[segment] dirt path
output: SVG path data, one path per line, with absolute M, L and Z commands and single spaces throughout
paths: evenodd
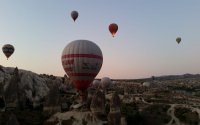
M 171 104 L 171 107 L 168 109 L 167 114 L 171 116 L 172 119 L 171 119 L 169 123 L 165 124 L 168 125 L 174 125 L 172 124 L 176 125 L 180 125 L 180 123 L 179 119 L 175 117 L 174 112 L 174 107 L 177 105 L 175 104 Z M 173 124 L 173 122 L 174 122 L 174 123 Z
M 142 102 L 146 104 L 154 104 L 152 103 L 146 102 L 142 96 Z

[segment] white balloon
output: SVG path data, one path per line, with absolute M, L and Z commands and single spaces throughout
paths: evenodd
M 143 82 L 143 84 L 142 85 L 146 87 L 150 87 L 151 83 L 149 82 Z
M 111 79 L 108 77 L 103 77 L 101 80 L 101 87 L 104 88 L 108 88 L 111 84 Z
M 100 81 L 99 80 L 95 80 L 93 81 L 93 85 L 95 88 L 99 87 L 100 83 Z

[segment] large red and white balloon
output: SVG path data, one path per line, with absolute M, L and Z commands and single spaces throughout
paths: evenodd
M 103 60 L 103 56 L 101 51 L 99 47 L 94 43 L 90 41 L 86 40 L 76 40 L 71 42 L 63 49 L 62 56 L 61 58 L 63 67 L 66 73 L 69 77 L 70 79 L 73 83 L 77 90 L 84 91 L 88 88 L 90 84 L 94 79 L 96 77 L 102 66 Z

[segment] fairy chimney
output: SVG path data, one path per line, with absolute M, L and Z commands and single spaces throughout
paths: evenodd
M 17 66 L 14 70 L 13 74 L 9 82 L 8 86 L 4 92 L 5 101 L 6 103 L 6 107 L 10 107 L 14 108 L 17 107 L 18 100 L 19 94 L 19 89 L 18 85 L 20 81 L 19 72 L 18 74 L 18 70 Z
M 95 95 L 94 93 L 94 95 L 91 102 L 90 108 L 93 114 L 97 116 L 98 117 L 99 117 L 105 114 L 105 102 L 106 104 L 105 94 L 103 92 L 99 91 L 97 91 Z
M 110 101 L 110 111 L 108 115 L 108 121 L 110 125 L 120 125 L 121 113 L 120 111 L 121 101 L 117 92 L 115 92 L 112 96 L 111 100 Z

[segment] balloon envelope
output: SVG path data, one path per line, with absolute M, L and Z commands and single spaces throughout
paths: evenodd
M 108 77 L 103 77 L 101 80 L 101 87 L 104 88 L 108 88 L 111 84 L 111 79 Z
M 100 81 L 98 80 L 94 80 L 92 84 L 94 85 L 92 86 L 96 88 L 99 87 L 100 83 Z
M 8 60 L 8 58 L 14 53 L 14 49 L 15 50 L 13 45 L 9 44 L 5 44 L 2 48 L 3 53 L 4 53 Z
M 114 23 L 113 23 L 109 25 L 109 30 L 113 37 L 115 36 L 115 35 L 118 30 L 118 25 Z
M 176 40 L 177 43 L 179 44 L 181 41 L 181 37 L 177 37 Z
M 76 11 L 72 11 L 71 14 L 71 16 L 74 21 L 75 23 L 75 21 L 78 17 L 78 12 Z
M 66 73 L 72 81 L 76 89 L 83 91 L 87 89 L 96 76 L 100 70 L 103 62 L 103 56 L 101 51 L 99 47 L 94 43 L 90 41 L 86 40 L 75 40 L 68 44 L 64 49 L 62 53 L 62 57 L 61 58 L 63 67 Z
M 151 83 L 149 82 L 143 82 L 143 84 L 142 85 L 146 87 L 150 87 Z

